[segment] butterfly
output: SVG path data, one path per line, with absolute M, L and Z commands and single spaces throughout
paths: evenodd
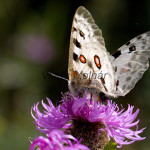
M 91 15 L 88 10 L 81 6 L 76 10 L 73 20 L 71 31 L 69 53 L 68 73 L 69 77 L 69 88 L 73 95 L 78 96 L 83 96 L 86 92 L 88 96 L 93 98 L 91 99 L 97 100 L 97 99 L 101 101 L 105 100 L 109 97 L 114 97 L 123 96 L 127 94 L 131 89 L 133 89 L 138 80 L 142 77 L 144 73 L 148 68 L 149 64 L 150 50 L 150 31 L 142 34 L 134 38 L 122 46 L 112 54 L 110 55 L 105 46 L 104 39 L 101 31 L 95 23 Z

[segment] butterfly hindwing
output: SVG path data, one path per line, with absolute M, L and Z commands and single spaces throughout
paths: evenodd
M 115 94 L 117 95 L 115 96 L 123 96 L 127 94 L 131 89 L 133 89 L 138 80 L 142 77 L 144 73 L 148 68 L 149 64 L 150 52 L 150 31 L 149 31 L 134 38 L 121 47 L 115 52 L 112 54 L 111 59 L 116 68 L 115 68 L 117 76 L 118 84 L 117 90 Z

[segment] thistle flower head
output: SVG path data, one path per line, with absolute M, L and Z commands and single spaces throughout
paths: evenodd
M 55 108 L 51 101 L 47 98 L 48 103 L 49 105 L 46 104 L 42 101 L 43 108 L 45 109 L 44 113 L 41 113 L 38 108 L 39 103 L 35 104 L 33 108 L 31 109 L 31 114 L 35 121 L 36 126 L 39 131 L 44 133 L 48 133 L 54 129 L 59 129 L 63 128 L 63 126 L 71 119 L 69 118 L 68 118 L 67 114 L 65 114 L 60 110 L 60 106 L 56 107 Z M 32 112 L 32 109 L 34 110 L 36 114 L 35 113 L 35 117 Z
M 128 109 L 125 111 L 123 108 L 119 109 L 118 105 L 109 100 L 108 100 L 106 105 L 97 101 L 93 101 L 90 99 L 86 99 L 86 95 L 81 98 L 77 98 L 72 95 L 68 93 L 63 96 L 61 103 L 56 108 L 49 99 L 47 99 L 49 106 L 42 102 L 42 104 L 45 109 L 44 113 L 41 113 L 38 108 L 38 104 L 32 108 L 35 113 L 35 115 L 32 113 L 33 118 L 35 119 L 35 123 L 37 127 L 41 132 L 48 133 L 55 129 L 62 129 L 60 128 L 68 129 L 72 135 L 79 138 L 83 138 L 82 144 L 83 143 L 87 145 L 91 141 L 101 141 L 107 137 L 108 141 L 105 141 L 105 145 L 112 137 L 118 145 L 118 148 L 124 145 L 130 144 L 136 141 L 146 139 L 139 136 L 139 134 L 145 129 L 138 130 L 138 126 L 139 120 L 135 121 L 135 120 L 139 112 L 138 108 L 133 114 L 133 106 L 128 105 Z M 136 127 L 135 132 L 130 128 Z M 96 143 L 91 143 L 94 145 Z M 84 135 L 84 131 L 86 132 Z

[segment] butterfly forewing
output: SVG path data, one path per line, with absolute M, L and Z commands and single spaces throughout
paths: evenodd
M 114 68 L 110 61 L 110 56 L 105 47 L 104 39 L 103 39 L 101 31 L 95 23 L 91 15 L 85 8 L 81 6 L 77 10 L 74 16 L 74 17 L 72 25 L 70 41 L 68 72 L 69 76 L 69 79 L 71 82 L 76 72 L 79 77 L 81 73 L 85 74 L 96 73 L 97 77 L 94 82 L 94 79 L 86 80 L 81 80 L 77 82 L 79 82 L 78 87 L 79 88 L 85 87 L 91 89 L 93 88 L 98 89 L 99 92 L 102 91 L 108 95 L 114 96 L 115 95 L 110 95 L 114 93 L 116 81 L 114 73 Z M 99 76 L 101 75 L 98 80 L 98 74 Z
M 102 36 L 101 31 L 97 26 L 94 21 L 91 15 L 84 7 L 80 6 L 77 10 L 74 16 L 72 26 L 70 40 L 69 57 L 68 71 L 69 75 L 69 79 L 71 79 L 71 71 L 73 67 L 73 60 L 77 59 L 77 58 L 81 52 L 81 48 L 86 44 L 92 42 L 98 42 L 102 45 L 104 46 L 105 45 L 104 40 Z
M 127 94 L 131 89 L 133 89 L 138 80 L 142 77 L 144 73 L 148 68 L 149 64 L 150 52 L 150 31 L 149 31 L 134 38 L 121 47 L 115 52 L 113 53 L 111 57 L 112 61 L 116 67 L 116 69 L 118 84 L 117 90 L 115 94 L 117 95 L 115 96 L 123 96 Z

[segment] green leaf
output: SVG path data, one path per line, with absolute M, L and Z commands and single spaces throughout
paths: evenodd
M 104 150 L 116 150 L 117 147 L 117 143 L 113 140 L 115 139 L 111 139 L 108 143 L 104 148 Z

